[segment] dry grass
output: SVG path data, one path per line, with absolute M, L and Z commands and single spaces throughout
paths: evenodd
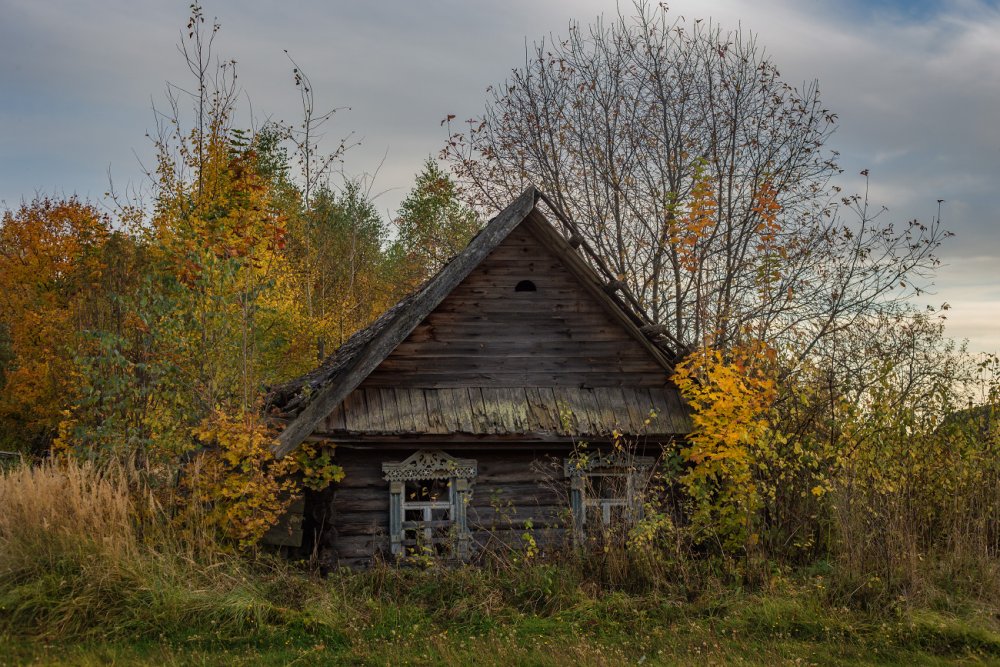
M 41 571 L 57 569 L 69 559 L 81 563 L 93 559 L 109 562 L 120 562 L 136 558 L 140 550 L 138 513 L 123 468 L 98 468 L 95 464 L 72 461 L 48 461 L 36 466 L 20 465 L 0 475 L 0 505 L 5 509 L 0 515 L 0 578 L 19 579 Z
M 239 633 L 261 625 L 276 614 L 276 606 L 260 591 L 284 573 L 262 563 L 256 564 L 212 542 L 211 533 L 179 529 L 162 510 L 134 470 L 121 465 L 99 466 L 92 463 L 69 460 L 18 466 L 0 474 L 0 576 L 0 629 L 52 638 L 75 636 L 110 636 L 132 631 L 141 637 L 204 622 Z
M 1000 658 L 1000 637 L 995 606 L 956 598 L 957 603 L 910 609 L 898 605 L 889 614 L 875 606 L 847 609 L 829 595 L 830 572 L 772 577 L 770 584 L 752 592 L 713 572 L 712 560 L 687 552 L 637 553 L 609 545 L 555 561 L 487 559 L 477 567 L 415 569 L 383 565 L 363 573 L 339 572 L 324 580 L 273 559 L 234 554 L 206 533 L 177 529 L 130 469 L 73 462 L 50 462 L 34 467 L 24 465 L 0 474 L 0 665 L 5 652 L 22 660 L 56 661 L 50 646 L 69 651 L 70 663 L 234 664 L 288 663 L 371 664 L 410 662 L 429 664 L 617 664 L 641 661 L 697 664 L 707 656 L 718 662 L 754 662 L 766 655 L 780 662 L 808 654 L 819 662 L 848 648 L 861 664 L 875 651 L 891 662 L 936 655 L 980 659 Z

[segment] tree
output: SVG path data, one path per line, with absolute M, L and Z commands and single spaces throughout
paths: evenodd
M 38 198 L 14 211 L 5 212 L 0 223 L 0 363 L 0 419 L 6 424 L 5 435 L 13 448 L 40 450 L 48 446 L 56 434 L 66 405 L 78 395 L 79 376 L 74 357 L 81 343 L 81 333 L 99 325 L 106 300 L 100 289 L 105 269 L 102 253 L 110 234 L 110 221 L 92 206 L 73 198 L 61 200 Z
M 533 181 L 578 228 L 611 268 L 609 279 L 625 280 L 674 346 L 714 345 L 725 349 L 748 338 L 767 340 L 780 348 L 791 347 L 803 358 L 821 337 L 877 310 L 891 310 L 913 274 L 930 268 L 941 233 L 937 226 L 910 225 L 899 231 L 876 222 L 864 197 L 839 200 L 828 179 L 838 172 L 834 153 L 823 149 L 837 116 L 822 106 L 816 83 L 799 90 L 785 83 L 753 35 L 741 30 L 726 33 L 713 23 L 672 18 L 664 6 L 637 2 L 633 18 L 621 15 L 583 27 L 572 23 L 566 37 L 536 43 L 523 64 L 503 84 L 489 89 L 485 113 L 468 121 L 468 129 L 452 133 L 442 155 L 449 158 L 463 193 L 474 205 L 496 209 Z
M 435 273 L 454 255 L 462 250 L 477 230 L 479 225 L 475 212 L 463 205 L 458 196 L 455 184 L 448 174 L 441 169 L 435 161 L 429 158 L 425 162 L 422 170 L 416 177 L 414 187 L 401 204 L 396 221 L 398 236 L 389 252 L 390 256 L 396 258 L 400 274 L 399 283 L 404 292 L 415 287 Z
M 346 340 L 353 332 L 369 323 L 390 305 L 387 300 L 392 287 L 386 281 L 383 247 L 388 237 L 387 226 L 359 181 L 348 181 L 339 193 L 324 185 L 314 192 L 310 204 L 293 223 L 289 240 L 289 258 L 299 286 L 298 297 L 308 320 L 308 329 L 299 340 L 310 348 L 318 341 L 323 349 L 328 342 L 335 347 Z M 316 360 L 310 353 L 309 366 Z

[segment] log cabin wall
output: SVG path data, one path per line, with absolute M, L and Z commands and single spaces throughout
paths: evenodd
M 567 533 L 568 487 L 560 466 L 568 451 L 565 447 L 505 450 L 498 446 L 488 450 L 463 448 L 460 453 L 443 446 L 444 451 L 476 460 L 478 468 L 467 513 L 473 540 L 473 554 L 502 541 L 513 544 L 520 543 L 527 519 L 531 521 L 533 535 L 542 549 L 563 546 L 571 536 Z M 345 478 L 321 496 L 324 506 L 315 516 L 325 516 L 325 524 L 320 535 L 319 550 L 321 560 L 327 567 L 368 565 L 376 554 L 392 560 L 389 554 L 389 483 L 383 479 L 382 463 L 403 460 L 417 449 L 435 446 L 422 445 L 408 449 L 386 448 L 359 449 L 343 446 L 337 448 L 336 457 L 345 472 Z

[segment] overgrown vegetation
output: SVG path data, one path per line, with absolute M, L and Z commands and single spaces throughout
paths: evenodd
M 70 661 L 531 663 L 838 661 L 1000 660 L 1000 360 L 972 357 L 945 336 L 942 312 L 916 312 L 906 299 L 936 265 L 935 250 L 945 235 L 937 222 L 895 229 L 870 213 L 864 196 L 843 198 L 827 185 L 837 166 L 821 151 L 835 117 L 819 105 L 818 91 L 788 88 L 751 38 L 703 26 L 686 32 L 661 9 L 639 4 L 638 19 L 603 24 L 536 53 L 493 98 L 467 136 L 452 135 L 446 150 L 457 179 L 428 160 L 392 226 L 378 216 L 367 182 L 335 174 L 350 140 L 323 154 L 318 131 L 333 115 L 317 112 L 308 78 L 297 64 L 292 74 L 304 107 L 301 124 L 244 131 L 233 125 L 238 97 L 232 61 L 215 68 L 214 26 L 194 4 L 182 46 L 195 85 L 172 89 L 156 137 L 158 160 L 149 203 L 120 201 L 109 216 L 79 199 L 37 199 L 5 214 L 0 225 L 0 447 L 24 456 L 0 475 L 0 657 Z M 694 432 L 681 450 L 663 452 L 632 530 L 572 551 L 542 554 L 528 526 L 520 546 L 482 554 L 476 567 L 445 567 L 430 556 L 417 567 L 315 575 L 311 563 L 291 563 L 260 551 L 256 542 L 304 485 L 320 489 L 343 476 L 330 451 L 307 447 L 278 461 L 260 398 L 268 386 L 301 373 L 434 272 L 475 233 L 481 210 L 507 202 L 527 180 L 541 185 L 603 255 L 613 279 L 628 284 L 681 358 L 674 380 L 694 410 Z M 701 122 L 720 118 L 718 91 L 742 113 L 724 142 Z
M 0 541 L 0 646 L 5 660 L 89 664 L 110 660 L 171 664 L 284 664 L 296 658 L 317 664 L 449 663 L 504 664 L 614 664 L 637 661 L 695 663 L 703 661 L 745 662 L 805 660 L 843 664 L 957 658 L 986 661 L 1000 658 L 1000 631 L 994 597 L 969 595 L 969 590 L 929 564 L 922 572 L 926 584 L 919 597 L 897 597 L 884 589 L 886 606 L 861 605 L 849 570 L 822 562 L 799 572 L 777 567 L 755 585 L 737 585 L 710 560 L 693 557 L 667 564 L 644 559 L 641 551 L 605 550 L 552 561 L 487 559 L 477 567 L 396 568 L 383 564 L 365 572 L 340 572 L 323 579 L 287 562 L 259 554 L 238 554 L 215 541 L 215 533 L 182 531 L 144 489 L 145 483 L 137 470 L 69 461 L 17 467 L 0 476 Z

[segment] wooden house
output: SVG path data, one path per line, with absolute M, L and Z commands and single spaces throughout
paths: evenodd
M 377 555 L 390 558 L 421 550 L 468 558 L 494 540 L 519 540 L 528 528 L 541 546 L 563 544 L 592 525 L 613 523 L 633 509 L 632 493 L 642 485 L 664 447 L 672 447 L 689 429 L 688 415 L 670 378 L 674 353 L 634 300 L 607 271 L 572 226 L 535 188 L 530 188 L 496 217 L 433 278 L 343 345 L 317 369 L 269 393 L 267 410 L 283 425 L 277 453 L 284 456 L 306 441 L 335 445 L 335 457 L 346 473 L 344 480 L 306 498 L 303 530 L 328 564 L 362 565 Z

